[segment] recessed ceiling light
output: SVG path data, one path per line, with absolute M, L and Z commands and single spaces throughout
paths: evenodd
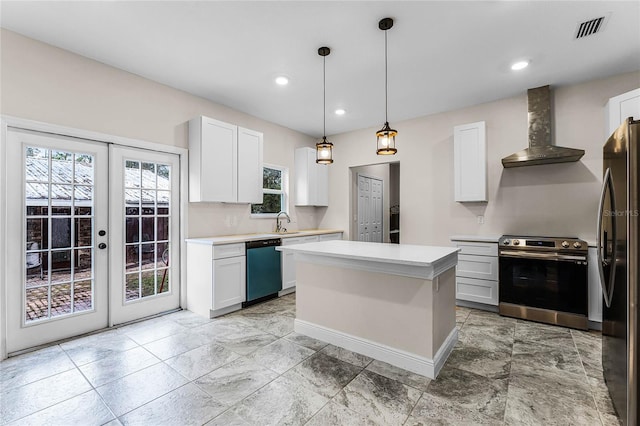
M 336 115 L 343 115 L 347 112 L 343 109 L 336 109 L 335 112 Z
M 283 86 L 288 84 L 289 83 L 289 79 L 287 77 L 283 76 L 277 76 L 275 80 L 276 84 Z
M 513 64 L 512 63 L 511 69 L 515 71 L 524 69 L 525 68 L 529 65 L 529 61 L 520 61 Z

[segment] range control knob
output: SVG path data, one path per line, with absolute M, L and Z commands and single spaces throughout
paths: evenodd
M 510 244 L 510 240 L 509 239 L 505 239 L 503 242 L 504 245 L 508 245 Z
M 573 247 L 577 249 L 581 248 L 582 246 L 581 242 L 576 241 L 575 243 L 574 241 Z
M 563 248 L 568 248 L 570 244 L 568 244 L 570 243 L 566 241 L 562 241 L 561 245 L 562 245 Z
M 520 243 L 521 242 L 517 239 L 516 239 L 514 240 L 513 241 L 513 245 L 519 245 Z

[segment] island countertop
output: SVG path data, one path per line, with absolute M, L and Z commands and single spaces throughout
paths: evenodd
M 457 264 L 457 253 L 459 249 L 455 247 L 447 247 L 363 242 L 356 241 L 336 240 L 277 247 L 277 250 L 296 254 L 296 259 L 316 263 L 333 264 L 351 268 L 419 278 L 432 279 Z

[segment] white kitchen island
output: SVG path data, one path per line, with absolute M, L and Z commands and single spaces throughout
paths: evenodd
M 457 248 L 373 243 L 349 241 L 328 241 L 279 247 L 279 251 L 295 253 L 297 278 L 295 331 L 300 333 L 431 378 L 436 377 L 457 341 L 455 314 L 455 267 L 457 263 Z

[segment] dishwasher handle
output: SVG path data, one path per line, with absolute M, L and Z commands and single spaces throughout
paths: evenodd
M 280 238 L 274 238 L 272 239 L 259 240 L 251 241 L 247 241 L 246 244 L 246 249 L 251 249 L 267 247 L 280 246 L 282 241 Z

